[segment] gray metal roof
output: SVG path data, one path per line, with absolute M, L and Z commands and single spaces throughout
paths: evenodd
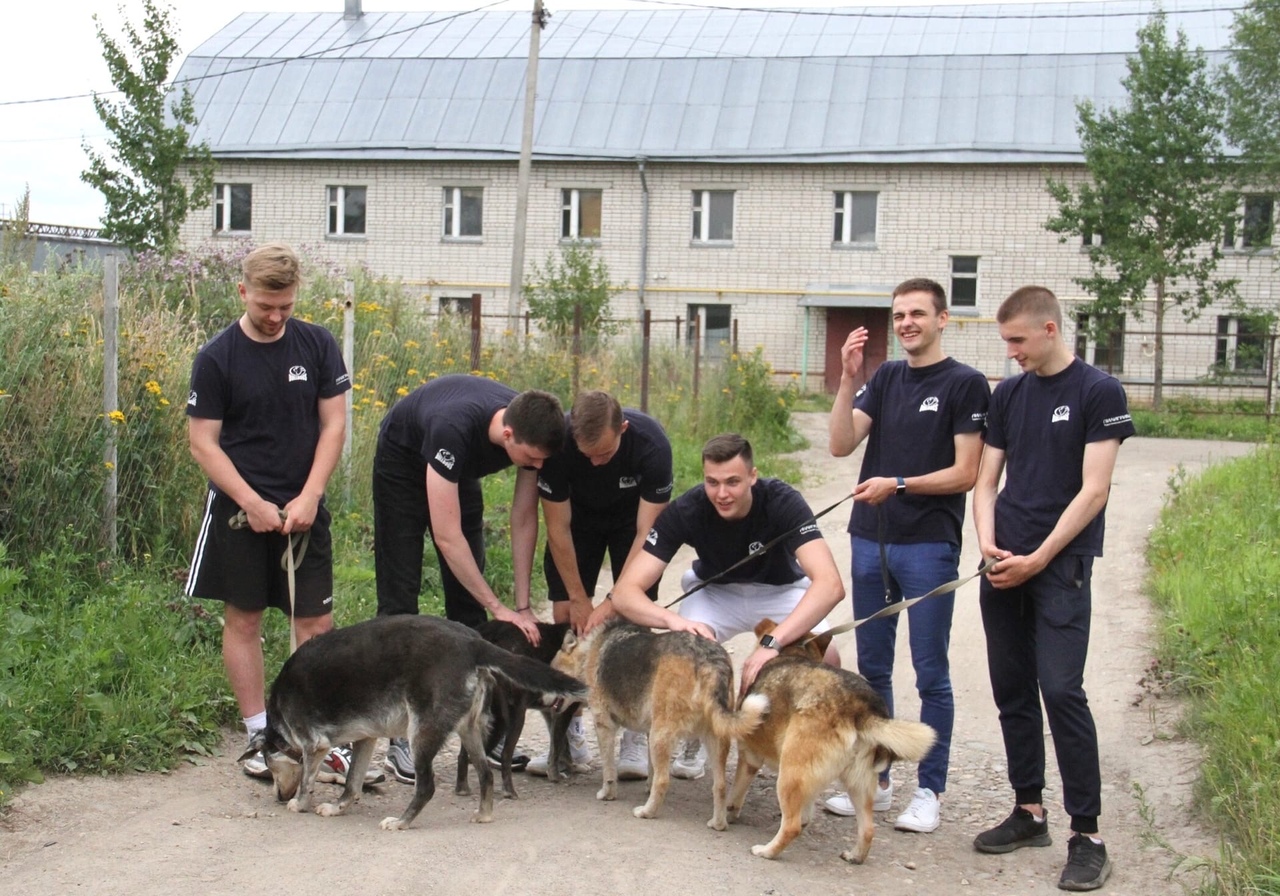
M 655 10 L 568 11 L 552 15 L 541 42 L 534 152 L 540 158 L 790 162 L 843 161 L 1041 162 L 1078 160 L 1075 102 L 1086 97 L 1103 106 L 1121 99 L 1126 55 L 1136 47 L 1136 31 L 1158 5 L 1148 0 L 1101 2 L 786 10 Z M 200 123 L 195 138 L 207 140 L 216 156 L 373 159 L 512 158 L 519 153 L 530 12 L 370 13 L 351 21 L 339 13 L 243 13 L 188 55 L 177 77 L 193 90 Z M 1179 28 L 1217 60 L 1229 44 L 1232 18 L 1244 0 L 1162 0 L 1171 34 Z

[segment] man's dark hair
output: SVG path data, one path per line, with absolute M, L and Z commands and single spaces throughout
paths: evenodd
M 749 469 L 753 467 L 753 454 L 750 442 L 740 434 L 734 433 L 725 433 L 716 436 L 707 441 L 702 451 L 702 462 L 724 463 L 741 456 Z
M 565 433 L 565 416 L 558 398 L 552 394 L 538 390 L 527 390 L 514 397 L 503 413 L 503 425 L 510 427 L 515 441 L 538 449 L 552 455 L 557 453 L 563 448 Z
M 621 431 L 623 422 L 623 412 L 620 404 L 614 396 L 602 390 L 591 390 L 579 394 L 574 401 L 571 413 L 571 429 L 574 440 L 580 445 L 595 446 L 606 433 L 616 434 Z
M 935 311 L 940 313 L 947 310 L 947 302 L 945 290 L 940 284 L 930 278 L 911 278 L 901 283 L 895 287 L 892 294 L 893 298 L 912 292 L 926 292 L 932 296 Z
M 1017 317 L 1026 316 L 1032 319 L 1037 326 L 1052 320 L 1061 331 L 1062 326 L 1062 313 L 1059 301 L 1053 292 L 1042 286 L 1028 285 L 1017 289 L 1006 298 L 999 307 L 996 317 L 998 323 L 1005 323 Z

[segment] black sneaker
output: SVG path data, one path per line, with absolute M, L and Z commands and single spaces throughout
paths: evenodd
M 1094 842 L 1089 836 L 1077 833 L 1070 838 L 1068 845 L 1068 859 L 1057 884 L 1060 889 L 1072 891 L 1087 891 L 1101 888 L 1111 871 L 1111 864 L 1108 859 L 1105 844 Z
M 391 776 L 401 783 L 414 785 L 416 778 L 415 767 L 407 738 L 390 738 L 384 763 L 384 767 Z
M 1046 847 L 1052 843 L 1047 824 L 1047 813 L 1042 821 L 1036 821 L 1030 812 L 1016 805 L 1011 815 L 997 826 L 981 833 L 974 839 L 974 846 L 977 851 L 995 854 L 1007 853 L 1022 847 Z
M 502 766 L 502 754 L 505 742 L 501 740 L 487 753 L 488 763 L 492 769 L 501 770 Z M 512 755 L 511 767 L 514 772 L 523 772 L 531 760 L 527 754 L 516 753 Z

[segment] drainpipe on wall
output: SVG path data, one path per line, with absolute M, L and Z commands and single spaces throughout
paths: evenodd
M 647 258 L 648 250 L 649 202 L 649 192 L 645 175 L 645 158 L 637 158 L 638 171 L 642 188 L 641 231 L 641 242 L 640 246 L 638 284 L 637 292 L 640 310 L 643 314 L 646 306 Z
M 362 0 L 345 0 L 344 7 L 344 19 L 349 20 L 357 20 L 363 16 L 362 4 Z

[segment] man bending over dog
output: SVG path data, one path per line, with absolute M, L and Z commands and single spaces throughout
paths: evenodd
M 813 631 L 826 629 L 825 616 L 842 601 L 846 593 L 835 560 L 806 501 L 793 487 L 777 479 L 760 478 L 754 466 L 750 443 L 740 435 L 729 433 L 709 439 L 702 451 L 704 482 L 680 495 L 657 519 L 641 551 L 629 560 L 612 592 L 613 607 L 622 616 L 639 625 L 695 633 L 722 643 L 738 634 L 752 631 L 764 617 L 782 620 L 743 663 L 741 678 L 743 692 L 748 688 L 765 662 L 779 655 L 780 649 Z M 698 555 L 691 568 L 682 576 L 681 587 L 686 591 L 725 572 L 753 552 L 781 535 L 782 541 L 689 596 L 681 603 L 679 614 L 650 601 L 646 595 L 683 543 L 691 545 Z M 705 772 L 706 750 L 694 739 L 672 763 L 671 774 L 683 778 L 700 778 Z M 839 666 L 838 652 L 830 647 L 825 658 L 830 665 Z
M 606 391 L 594 390 L 578 394 L 567 420 L 568 436 L 564 451 L 548 460 L 539 473 L 538 484 L 547 531 L 544 570 L 555 623 L 569 623 L 580 634 L 613 615 L 611 600 L 594 607 L 592 599 L 607 550 L 615 582 L 628 559 L 641 551 L 646 534 L 670 499 L 673 486 L 672 449 L 665 431 L 655 419 L 633 408 L 623 409 L 617 399 Z M 643 780 L 649 775 L 647 742 L 644 733 L 623 730 L 617 768 L 620 780 Z M 574 718 L 568 730 L 569 759 L 573 765 L 586 765 L 591 758 L 580 714 Z M 547 776 L 548 753 L 534 758 L 526 768 L 530 774 Z M 657 600 L 657 582 L 647 591 L 651 600 Z
M 265 609 L 272 605 L 291 616 L 298 644 L 331 629 L 333 584 L 328 513 L 323 502 L 324 490 L 340 456 L 345 431 L 345 393 L 351 386 L 336 339 L 324 328 L 292 318 L 301 278 L 298 258 L 287 245 L 268 244 L 251 251 L 242 262 L 243 281 L 237 286 L 245 309 L 241 317 L 202 347 L 194 360 L 187 408 L 190 450 L 211 484 L 187 583 L 187 595 L 224 601 L 223 661 L 250 739 L 266 725 L 261 624 Z M 326 780 L 345 780 L 351 752 L 340 746 L 325 761 Z M 266 779 L 272 777 L 260 752 L 244 760 L 245 774 Z M 282 558 L 294 550 L 299 557 L 292 596 Z
M 564 412 L 556 396 L 533 390 L 522 392 L 483 377 L 459 374 L 440 377 L 411 392 L 388 411 L 381 425 L 373 466 L 374 544 L 378 616 L 417 614 L 422 577 L 425 535 L 430 533 L 439 562 L 447 618 L 474 628 L 487 620 L 486 614 L 518 626 L 533 645 L 540 637 L 530 601 L 531 574 L 538 527 L 537 471 L 546 459 L 560 450 L 564 440 Z M 484 509 L 480 478 L 514 465 L 518 468 L 510 512 L 510 523 L 515 610 L 504 605 L 485 580 Z M 402 783 L 414 783 L 414 766 L 406 741 L 392 739 L 385 764 L 390 772 Z

